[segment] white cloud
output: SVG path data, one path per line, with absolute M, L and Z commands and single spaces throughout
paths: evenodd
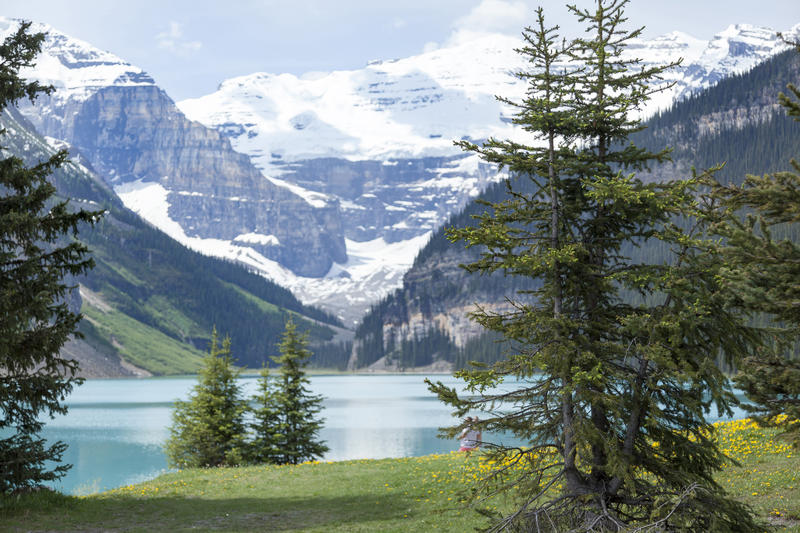
M 395 18 L 392 23 L 392 26 L 396 29 L 401 29 L 406 27 L 408 22 L 404 19 L 400 18 Z
M 440 48 L 440 44 L 434 41 L 430 41 L 425 43 L 423 47 L 423 53 L 433 52 L 434 51 Z
M 202 43 L 199 41 L 193 41 L 185 40 L 183 34 L 183 29 L 182 24 L 172 20 L 169 24 L 169 29 L 156 35 L 157 46 L 174 54 L 179 55 L 187 55 L 202 48 Z
M 495 33 L 516 34 L 521 30 L 522 22 L 528 19 L 530 10 L 522 0 L 483 0 L 468 13 L 455 21 L 453 25 L 453 31 L 449 40 L 450 45 L 469 40 L 484 34 Z

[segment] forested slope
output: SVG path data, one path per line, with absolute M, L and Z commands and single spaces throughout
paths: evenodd
M 504 347 L 467 320 L 466 313 L 477 303 L 488 307 L 504 305 L 507 297 L 533 287 L 535 283 L 498 274 L 488 277 L 469 274 L 457 265 L 472 262 L 479 254 L 479 249 L 465 249 L 462 243 L 449 243 L 445 234 L 446 226 L 462 227 L 471 223 L 471 217 L 487 208 L 480 201 L 496 202 L 505 195 L 505 184 L 494 185 L 433 235 L 405 276 L 403 286 L 372 308 L 357 328 L 354 355 L 350 366 L 366 366 L 385 356 L 399 367 L 426 365 L 440 358 L 460 367 L 470 360 L 489 361 L 499 356 Z M 669 179 L 689 175 L 692 167 L 703 169 L 724 164 L 718 175 L 722 181 L 740 182 L 747 173 L 763 173 L 786 169 L 790 158 L 800 156 L 800 125 L 788 119 L 777 104 L 777 95 L 790 82 L 800 82 L 800 58 L 792 51 L 787 51 L 759 65 L 747 73 L 724 79 L 713 87 L 676 104 L 646 122 L 647 128 L 632 137 L 633 143 L 655 150 L 668 146 L 673 148 L 672 161 L 641 176 L 645 179 Z M 667 257 L 664 250 L 645 247 L 635 253 Z M 526 178 L 513 178 L 515 190 L 525 190 Z
M 106 215 L 93 227 L 80 228 L 79 239 L 88 244 L 97 266 L 84 277 L 76 280 L 81 290 L 73 292 L 71 305 L 82 310 L 86 317 L 79 328 L 87 336 L 84 341 L 70 344 L 67 349 L 82 362 L 88 375 L 118 375 L 131 371 L 121 360 L 155 374 L 195 371 L 208 343 L 213 325 L 223 335 L 230 335 L 234 354 L 239 364 L 257 368 L 277 352 L 276 346 L 289 313 L 295 315 L 301 329 L 309 330 L 319 353 L 317 364 L 332 365 L 331 357 L 341 362 L 347 346 L 319 346 L 333 339 L 340 324 L 335 318 L 317 309 L 303 305 L 287 290 L 233 263 L 201 255 L 186 248 L 146 223 L 125 207 L 112 191 L 83 164 L 69 163 L 54 173 L 53 179 L 60 195 L 89 209 L 106 209 Z M 0 117 L 0 126 L 7 130 L 0 142 L 5 151 L 23 158 L 29 164 L 46 159 L 54 151 L 17 112 L 10 111 Z M 79 154 L 72 154 L 75 160 L 80 161 Z

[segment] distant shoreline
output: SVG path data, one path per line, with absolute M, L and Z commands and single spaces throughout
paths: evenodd
M 452 372 L 414 370 L 404 371 L 374 370 L 365 370 L 345 371 L 334 369 L 307 369 L 305 374 L 312 377 L 325 376 L 378 376 L 395 375 L 399 376 L 406 375 L 431 376 L 452 376 Z M 199 374 L 169 374 L 165 375 L 137 376 L 124 375 L 116 376 L 100 376 L 94 377 L 86 376 L 85 379 L 90 380 L 136 379 L 159 379 L 182 378 L 196 378 Z M 243 369 L 240 374 L 240 377 L 258 377 L 260 370 L 256 369 Z M 270 367 L 270 375 L 277 375 L 278 367 Z

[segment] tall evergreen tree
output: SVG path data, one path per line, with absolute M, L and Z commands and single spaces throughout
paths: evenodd
M 66 200 L 58 199 L 56 190 L 47 177 L 66 160 L 66 152 L 60 153 L 28 169 L 18 157 L 5 157 L 0 164 L 0 495 L 63 477 L 70 465 L 59 464 L 67 445 L 61 442 L 49 445 L 38 435 L 43 428 L 42 415 L 64 414 L 68 410 L 61 402 L 81 380 L 76 377 L 78 363 L 60 356 L 59 351 L 76 329 L 82 315 L 69 309 L 67 299 L 72 288 L 65 283 L 65 277 L 83 274 L 94 265 L 86 247 L 74 239 L 80 223 L 92 223 L 102 213 L 71 209 Z M 30 23 L 25 22 L 0 45 L 0 113 L 23 97 L 32 100 L 41 92 L 49 93 L 53 89 L 19 78 L 20 69 L 32 67 L 45 37 L 43 33 L 29 34 Z
M 209 352 L 199 373 L 198 382 L 187 401 L 176 401 L 168 440 L 165 449 L 170 465 L 174 467 L 208 467 L 241 464 L 245 459 L 245 446 L 244 441 L 246 430 L 244 419 L 246 404 L 241 398 L 240 386 L 236 383 L 239 373 L 234 367 L 230 347 L 230 340 L 227 336 L 219 347 L 217 332 L 214 328 Z
M 662 183 L 643 183 L 634 173 L 668 158 L 668 150 L 654 153 L 628 143 L 628 136 L 642 128 L 635 115 L 652 92 L 666 88 L 658 83 L 666 67 L 645 67 L 623 50 L 642 30 L 625 30 L 623 10 L 628 0 L 597 0 L 593 10 L 568 7 L 587 28 L 586 36 L 561 47 L 538 13 L 538 28 L 524 30 L 526 46 L 520 50 L 530 64 L 528 97 L 518 105 L 516 122 L 538 138 L 538 145 L 491 141 L 483 146 L 461 144 L 534 183 L 534 194 L 515 194 L 512 180 L 509 200 L 493 205 L 493 213 L 477 217 L 477 226 L 450 231 L 451 239 L 486 248 L 480 260 L 465 267 L 481 274 L 495 271 L 542 280 L 533 303 L 527 297 L 513 299 L 510 312 L 475 311 L 472 318 L 513 342 L 517 352 L 490 367 L 460 372 L 470 396 L 463 396 L 439 383 L 431 388 L 461 416 L 471 410 L 485 411 L 480 427 L 486 432 L 509 431 L 529 442 L 527 449 L 491 447 L 489 452 L 500 465 L 484 488 L 508 490 L 520 499 L 516 512 L 496 518 L 493 530 L 568 531 L 619 531 L 641 526 L 690 531 L 754 531 L 758 529 L 745 508 L 728 497 L 712 477 L 727 460 L 711 439 L 713 428 L 704 418 L 711 405 L 725 412 L 735 401 L 726 378 L 714 362 L 722 349 L 731 359 L 752 351 L 760 339 L 738 320 L 718 275 L 722 263 L 713 243 L 703 238 L 704 222 L 717 213 L 715 205 L 699 194 L 700 185 L 713 178 L 708 174 Z M 650 263 L 634 256 L 638 247 L 658 241 L 674 253 L 669 263 Z M 520 387 L 496 393 L 493 387 L 512 377 Z M 563 56 L 573 65 L 566 74 L 553 68 Z M 508 463 L 524 465 L 520 475 L 513 475 Z
M 278 462 L 281 456 L 279 445 L 281 438 L 281 419 L 275 382 L 271 379 L 269 368 L 265 364 L 260 373 L 257 394 L 251 399 L 255 406 L 252 410 L 253 421 L 248 425 L 253 438 L 248 444 L 248 461 L 257 464 Z
M 752 313 L 762 313 L 773 321 L 771 332 L 775 334 L 775 343 L 761 353 L 745 359 L 736 380 L 737 384 L 754 404 L 747 406 L 762 424 L 780 426 L 795 446 L 800 446 L 800 360 L 791 358 L 792 346 L 800 336 L 800 244 L 787 238 L 773 237 L 788 225 L 796 227 L 800 220 L 800 163 L 793 159 L 789 162 L 793 170 L 758 176 L 749 174 L 741 185 L 718 186 L 714 192 L 724 200 L 729 208 L 728 216 L 717 226 L 717 232 L 727 239 L 726 256 L 731 266 L 727 273 L 727 279 L 736 289 L 740 306 Z M 790 117 L 800 122 L 800 90 L 790 83 L 787 87 L 789 94 L 779 93 L 779 101 Z M 742 210 L 748 214 L 741 218 Z
M 322 456 L 329 448 L 319 438 L 318 434 L 323 425 L 324 420 L 317 417 L 322 409 L 323 397 L 316 395 L 312 395 L 307 387 L 309 381 L 305 374 L 305 368 L 312 353 L 307 349 L 307 333 L 298 333 L 296 325 L 291 318 L 287 322 L 282 341 L 279 345 L 281 355 L 272 359 L 280 365 L 279 374 L 279 382 L 275 395 L 277 407 L 280 413 L 279 431 L 276 436 L 278 452 L 275 463 L 284 464 L 295 464 Z

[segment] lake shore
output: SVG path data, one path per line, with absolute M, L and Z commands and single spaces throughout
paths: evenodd
M 485 469 L 478 454 L 468 457 L 454 452 L 409 458 L 308 463 L 295 466 L 263 466 L 188 470 L 165 474 L 153 480 L 85 497 L 72 497 L 46 491 L 14 497 L 0 497 L 0 517 L 6 531 L 197 530 L 201 531 L 224 530 L 229 531 L 268 530 L 280 527 L 280 531 L 349 532 L 468 531 L 486 524 L 483 518 L 467 505 L 464 492 Z M 800 533 L 800 455 L 775 436 L 774 431 L 759 428 L 747 420 L 717 423 L 717 438 L 722 450 L 741 465 L 728 464 L 715 478 L 733 497 L 751 506 L 760 521 L 789 532 Z M 511 498 L 500 497 L 483 503 L 507 511 Z
M 63 479 L 52 486 L 70 494 L 87 494 L 154 478 L 168 467 L 162 444 L 167 440 L 175 400 L 186 400 L 197 383 L 196 377 L 190 375 L 147 378 L 91 379 L 75 389 L 67 399 L 68 413 L 46 422 L 43 437 L 52 442 L 62 441 L 69 445 L 63 461 L 75 465 Z M 311 392 L 324 397 L 322 417 L 326 420 L 319 436 L 331 447 L 324 459 L 337 461 L 361 458 L 409 457 L 446 452 L 457 448 L 457 441 L 437 438 L 439 428 L 457 424 L 450 408 L 429 391 L 424 378 L 441 381 L 452 387 L 460 387 L 462 382 L 446 374 L 376 374 L 322 373 L 309 376 Z M 241 398 L 248 398 L 257 392 L 258 376 L 254 373 L 240 376 Z
M 381 375 L 418 375 L 422 376 L 431 375 L 452 375 L 452 371 L 443 370 L 439 367 L 428 366 L 422 367 L 412 367 L 404 370 L 392 369 L 376 369 L 366 368 L 354 370 L 343 370 L 332 368 L 306 368 L 306 374 L 310 376 L 358 376 Z M 106 373 L 94 373 L 90 372 L 81 372 L 81 377 L 93 380 L 162 378 L 172 378 L 195 377 L 199 374 L 183 374 L 155 375 L 142 373 L 113 375 Z M 243 377 L 251 377 L 260 375 L 260 369 L 242 368 L 239 373 Z M 277 374 L 277 367 L 270 367 L 271 374 Z

